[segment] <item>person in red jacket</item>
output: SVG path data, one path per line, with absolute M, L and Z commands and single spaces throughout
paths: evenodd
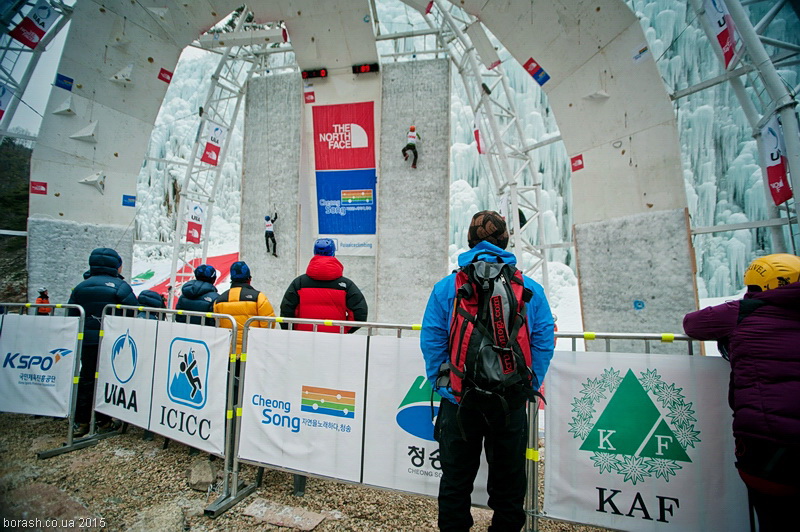
M 281 317 L 351 321 L 367 321 L 368 305 L 361 291 L 354 282 L 343 276 L 343 266 L 335 256 L 335 244 L 331 239 L 323 238 L 316 241 L 314 247 L 314 255 L 308 265 L 306 273 L 294 279 L 285 292 L 280 308 Z M 317 331 L 337 333 L 341 331 L 340 326 L 318 326 Z M 313 331 L 313 326 L 308 324 L 295 324 L 293 328 L 297 330 Z M 354 333 L 359 327 L 345 327 L 345 333 Z M 285 330 L 289 324 L 280 324 Z

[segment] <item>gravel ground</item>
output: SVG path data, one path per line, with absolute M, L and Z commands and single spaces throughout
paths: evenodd
M 436 530 L 436 500 L 432 499 L 309 477 L 304 498 L 292 495 L 293 477 L 287 472 L 265 470 L 262 485 L 250 496 L 215 519 L 204 516 L 203 511 L 217 496 L 190 489 L 186 472 L 195 461 L 208 459 L 207 455 L 190 456 L 186 446 L 173 441 L 165 450 L 160 435 L 152 441 L 142 441 L 142 430 L 134 427 L 125 434 L 105 439 L 95 446 L 67 453 L 45 460 L 38 460 L 35 453 L 60 446 L 66 436 L 66 421 L 25 415 L 0 413 L 0 518 L 14 518 L 95 517 L 105 520 L 104 530 L 152 530 L 155 525 L 164 530 L 220 531 L 249 529 L 266 530 L 289 530 L 258 521 L 244 512 L 248 505 L 257 498 L 326 515 L 314 531 L 409 531 Z M 542 520 L 540 531 L 593 531 L 598 529 Z M 486 531 L 492 514 L 489 510 L 473 508 L 476 523 L 472 531 Z M 256 468 L 244 465 L 241 478 L 248 484 L 255 478 Z M 160 514 L 167 514 L 174 519 L 156 523 L 151 519 Z M 36 504 L 32 491 L 37 492 L 44 501 Z M 73 530 L 87 530 L 76 526 Z M 215 464 L 222 468 L 220 459 Z

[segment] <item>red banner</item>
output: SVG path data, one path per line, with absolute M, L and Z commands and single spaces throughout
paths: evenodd
M 315 162 L 317 171 L 330 170 L 374 168 L 376 164 L 374 138 L 374 102 L 354 103 L 313 107 Z
M 220 150 L 227 133 L 227 129 L 213 122 L 209 121 L 207 125 L 208 132 L 206 145 L 203 150 L 201 161 L 214 166 L 218 166 Z
M 735 27 L 724 1 L 725 0 L 704 0 L 705 15 L 714 32 L 723 57 L 725 68 L 729 68 L 735 62 L 736 56 L 737 34 Z
M 787 160 L 785 156 L 786 149 L 781 125 L 777 115 L 773 115 L 762 128 L 760 148 L 762 161 L 770 191 L 775 205 L 780 205 L 792 198 L 793 194 L 789 184 L 787 173 Z
M 34 49 L 39 43 L 41 39 L 46 33 L 58 16 L 58 14 L 49 4 L 46 0 L 39 0 L 18 26 L 8 33 L 10 36 L 29 48 Z
M 30 184 L 30 194 L 38 194 L 47 195 L 47 186 L 48 186 L 47 182 L 43 182 L 31 181 Z
M 202 225 L 192 221 L 188 221 L 187 228 L 186 241 L 188 242 L 200 244 L 201 239 Z
M 158 75 L 158 79 L 162 80 L 169 84 L 171 81 L 173 74 L 173 73 L 163 68 L 161 68 Z
M 571 158 L 571 168 L 572 172 L 580 170 L 584 168 L 584 163 L 582 154 L 581 154 Z

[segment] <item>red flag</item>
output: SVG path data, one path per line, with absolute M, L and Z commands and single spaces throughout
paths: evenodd
M 772 197 L 775 205 L 779 205 L 792 198 L 793 194 L 787 176 L 787 160 L 785 156 L 786 150 L 781 125 L 775 113 L 761 129 L 761 141 L 760 146 L 762 162 Z
M 584 163 L 582 154 L 577 155 L 571 158 L 571 168 L 572 172 L 580 170 L 584 168 Z
M 169 84 L 171 81 L 173 74 L 173 73 L 163 68 L 161 68 L 158 75 L 158 79 L 162 80 Z
M 39 43 L 58 16 L 58 14 L 50 5 L 46 0 L 39 0 L 29 12 L 19 25 L 8 34 L 10 36 L 29 48 L 34 49 Z

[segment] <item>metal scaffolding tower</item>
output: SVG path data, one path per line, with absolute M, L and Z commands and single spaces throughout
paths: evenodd
M 49 30 L 33 49 L 29 48 L 12 38 L 9 34 L 25 17 L 28 12 L 28 8 L 33 9 L 36 1 L 16 0 L 0 7 L 0 99 L 9 98 L 4 112 L 0 121 L 0 143 L 8 133 L 8 128 L 12 120 L 42 54 L 53 39 L 64 27 L 70 20 L 73 10 L 71 6 L 67 6 L 61 0 L 51 0 L 50 5 L 58 17 Z M 23 58 L 29 56 L 26 64 Z
M 200 262 L 205 262 L 208 250 L 208 244 L 216 192 L 231 136 L 245 92 L 247 83 L 255 71 L 263 69 L 267 51 L 274 43 L 283 41 L 283 29 L 277 24 L 271 28 L 245 24 L 251 15 L 245 6 L 240 12 L 234 32 L 225 34 L 222 40 L 217 32 L 205 35 L 195 44 L 200 48 L 221 50 L 220 60 L 212 77 L 208 95 L 201 109 L 201 118 L 194 144 L 180 189 L 176 215 L 168 306 L 173 309 L 178 288 L 185 282 L 193 278 L 193 268 L 189 267 L 192 259 L 200 258 Z M 210 156 L 207 151 L 209 138 L 214 135 L 214 130 L 222 132 L 217 146 L 218 152 Z M 194 215 L 200 221 L 201 229 L 190 226 L 190 220 Z M 198 234 L 188 236 L 187 229 L 197 230 Z
M 496 53 L 479 20 L 444 0 L 433 0 L 437 10 L 432 10 L 425 17 L 431 27 L 440 29 L 443 44 L 448 49 L 451 60 L 461 78 L 480 133 L 482 149 L 492 179 L 499 208 L 509 222 L 510 234 L 510 248 L 522 258 L 522 252 L 530 253 L 535 260 L 523 270 L 527 275 L 541 267 L 543 288 L 549 293 L 548 270 L 544 247 L 544 227 L 540 208 L 542 181 L 530 154 L 533 148 L 526 148 L 524 132 L 513 101 L 513 94 Z M 526 218 L 522 224 L 520 213 Z M 530 237 L 533 232 L 535 239 Z

